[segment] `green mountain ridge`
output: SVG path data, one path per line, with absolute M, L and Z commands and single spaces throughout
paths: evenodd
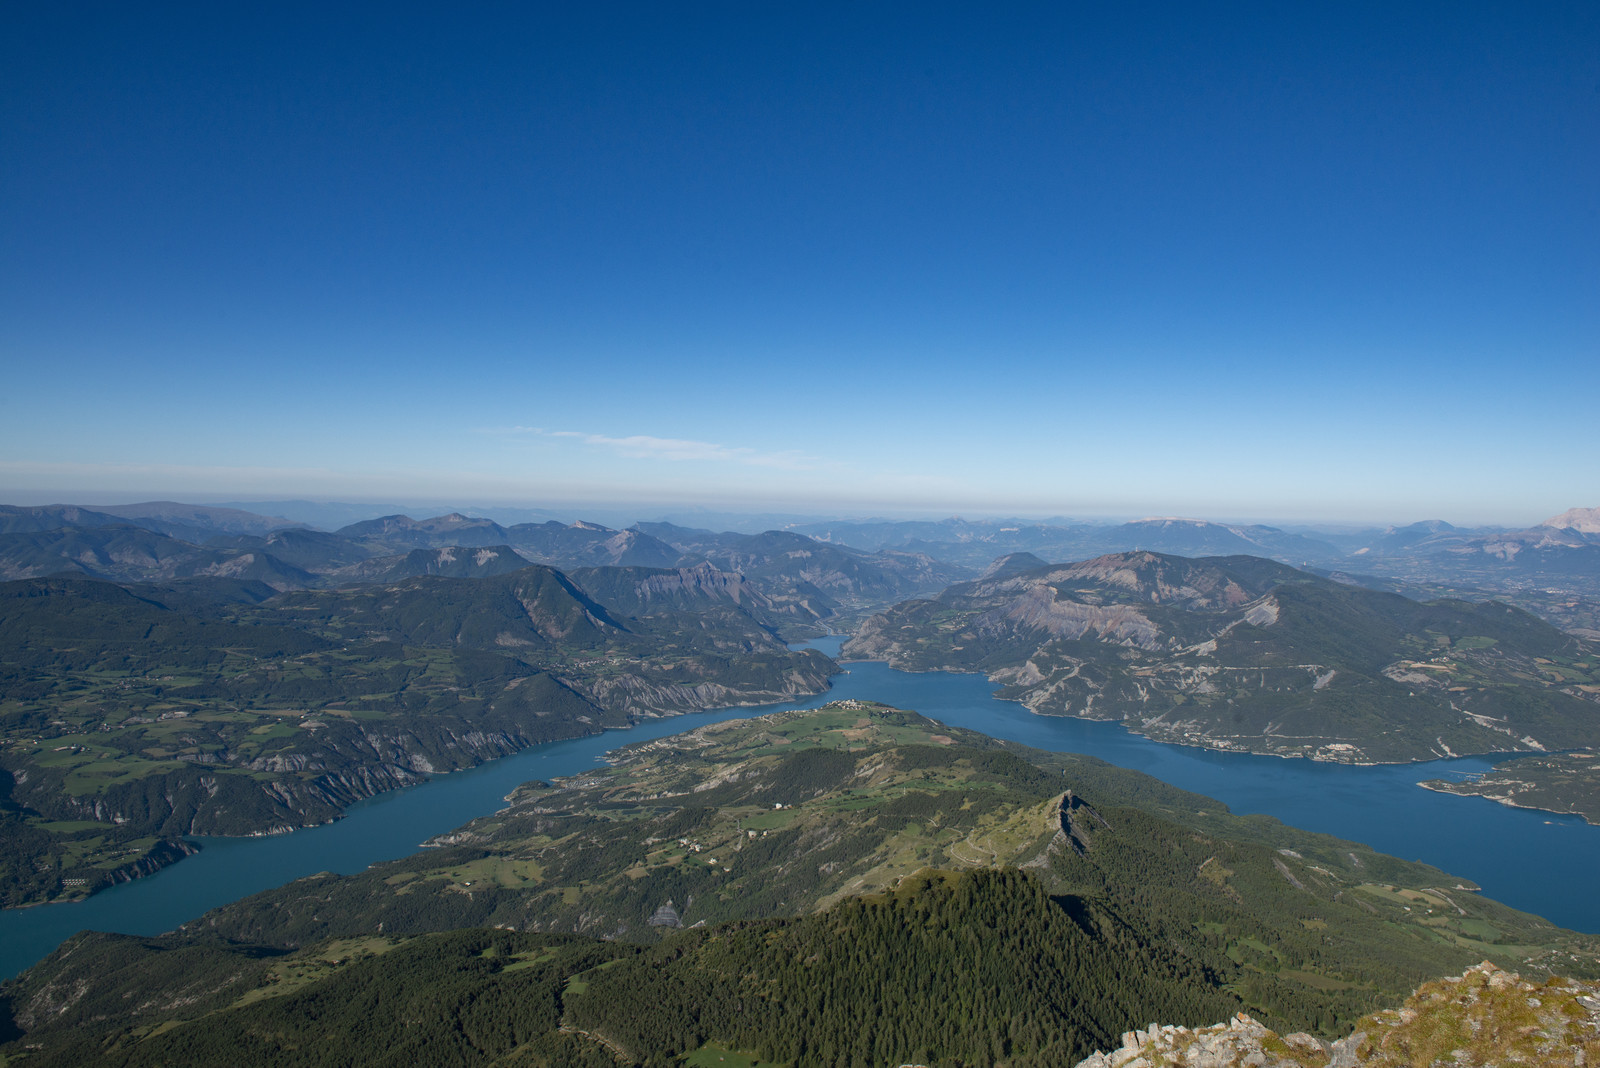
M 999 696 L 1021 701 L 1036 712 L 1115 720 L 1158 740 L 1261 753 L 1350 762 L 1410 761 L 1453 755 L 1593 746 L 1600 740 L 1600 649 L 1505 604 L 1452 601 L 1421 603 L 1316 577 L 1280 564 L 1252 557 L 1186 558 L 1129 552 L 953 586 L 931 600 L 909 601 L 869 619 L 841 651 L 848 659 L 882 659 L 901 669 L 981 671 L 1000 684 Z
M 543 742 L 589 734 L 645 717 L 729 705 L 768 703 L 825 689 L 834 666 L 818 652 L 790 652 L 765 623 L 725 602 L 691 612 L 686 601 L 639 619 L 612 612 L 554 569 L 530 564 L 510 573 L 472 579 L 426 576 L 330 591 L 302 591 L 261 599 L 264 588 L 234 581 L 127 588 L 85 579 L 40 579 L 0 584 L 0 763 L 8 789 L 0 802 L 0 826 L 16 847 L 0 858 L 6 906 L 91 892 L 184 855 L 180 834 L 265 834 L 329 821 L 355 800 Z

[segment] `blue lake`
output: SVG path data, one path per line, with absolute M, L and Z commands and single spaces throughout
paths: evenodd
M 502 807 L 504 796 L 522 782 L 574 774 L 601 764 L 605 753 L 619 745 L 679 733 L 697 725 L 784 709 L 811 708 L 842 697 L 870 699 L 923 713 L 942 722 L 1042 749 L 1085 753 L 1221 800 L 1237 813 L 1266 813 L 1292 825 L 1370 844 L 1383 852 L 1429 863 L 1480 884 L 1487 895 L 1570 928 L 1600 933 L 1600 830 L 1572 817 L 1512 809 L 1484 800 L 1438 794 L 1415 786 L 1421 779 L 1463 776 L 1487 770 L 1493 762 L 1477 757 L 1398 766 L 1356 767 L 1229 753 L 1155 743 L 1112 724 L 1040 716 L 991 696 L 992 685 L 980 675 L 900 672 L 878 663 L 854 663 L 828 693 L 791 704 L 715 711 L 648 722 L 632 729 L 544 746 L 357 804 L 337 823 L 271 838 L 199 840 L 203 851 L 155 875 L 104 891 L 83 902 L 0 912 L 0 977 L 10 977 L 42 958 L 64 939 L 82 928 L 151 935 L 172 929 L 220 905 L 316 872 L 355 873 L 374 863 L 416 852 L 421 841 Z M 835 655 L 841 638 L 812 643 Z

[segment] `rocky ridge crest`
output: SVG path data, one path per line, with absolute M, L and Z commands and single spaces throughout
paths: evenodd
M 1575 507 L 1559 515 L 1544 521 L 1541 526 L 1573 530 L 1587 534 L 1600 534 L 1600 507 L 1592 508 Z
M 1304 1033 L 1278 1034 L 1242 1012 L 1228 1022 L 1195 1029 L 1157 1024 L 1123 1035 L 1120 1049 L 1095 1053 L 1075 1068 L 1410 1068 L 1415 1065 L 1447 1064 L 1468 1066 L 1537 1065 L 1547 1068 L 1580 1068 L 1600 1066 L 1600 984 L 1557 977 L 1535 984 L 1485 961 L 1460 975 L 1424 984 L 1399 1009 L 1382 1011 L 1363 1018 L 1351 1035 L 1331 1043 Z

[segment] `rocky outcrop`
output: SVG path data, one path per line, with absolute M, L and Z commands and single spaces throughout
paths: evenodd
M 1138 608 L 1125 605 L 1090 605 L 1061 595 L 1053 587 L 1041 583 L 1032 587 L 1024 594 L 976 618 L 972 628 L 981 635 L 994 636 L 1023 631 L 1040 631 L 1052 637 L 1073 640 L 1082 638 L 1091 631 L 1097 632 L 1100 640 L 1152 649 L 1159 645 L 1159 630 Z
M 666 903 L 658 908 L 648 921 L 648 925 L 654 927 L 681 928 L 683 925 L 681 917 L 672 900 L 668 899 Z
M 1424 984 L 1399 1008 L 1364 1017 L 1351 1035 L 1331 1043 L 1303 1033 L 1280 1035 L 1242 1013 L 1226 1023 L 1196 1029 L 1157 1025 L 1124 1034 L 1120 1049 L 1092 1054 L 1076 1068 L 1402 1068 L 1436 1064 L 1490 1066 L 1522 1064 L 1556 1068 L 1600 1067 L 1600 983 L 1555 977 L 1537 984 L 1485 962 L 1458 976 Z
M 1577 531 L 1583 534 L 1600 534 L 1600 508 L 1584 508 L 1578 507 L 1546 520 L 1540 526 Z
M 1071 790 L 1066 790 L 1060 802 L 1060 830 L 1065 840 L 1079 856 L 1086 854 L 1092 845 L 1095 825 L 1107 830 L 1111 829 L 1110 824 Z
M 978 581 L 1001 578 L 1050 566 L 1045 560 L 1029 552 L 1021 551 L 1007 554 L 996 558 L 980 575 Z
M 1332 1045 L 1303 1032 L 1280 1036 L 1242 1012 L 1226 1023 L 1196 1029 L 1153 1024 L 1147 1029 L 1124 1034 L 1121 1048 L 1107 1053 L 1097 1052 L 1079 1063 L 1078 1068 L 1219 1068 L 1353 1068 L 1358 1062 L 1350 1059 L 1352 1042 L 1365 1036 L 1355 1035 Z
M 1049 867 L 1053 857 L 1069 851 L 1079 856 L 1085 856 L 1092 846 L 1095 825 L 1108 831 L 1112 827 L 1100 814 L 1069 789 L 1057 800 L 1054 818 L 1056 829 L 1045 848 L 1037 855 L 1020 866 L 1027 869 L 1043 869 Z
M 695 566 L 648 574 L 639 581 L 636 587 L 639 597 L 647 602 L 653 598 L 683 592 L 689 592 L 703 596 L 722 597 L 738 605 L 750 597 L 761 598 L 760 594 L 753 590 L 741 574 L 722 571 L 707 562 Z

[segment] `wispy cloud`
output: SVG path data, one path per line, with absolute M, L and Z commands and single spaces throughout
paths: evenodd
M 577 431 L 518 426 L 506 428 L 501 433 L 571 439 L 586 445 L 609 450 L 626 458 L 671 461 L 719 462 L 791 470 L 815 470 L 824 465 L 819 459 L 797 450 L 771 452 L 694 440 L 638 435 L 619 437 Z

